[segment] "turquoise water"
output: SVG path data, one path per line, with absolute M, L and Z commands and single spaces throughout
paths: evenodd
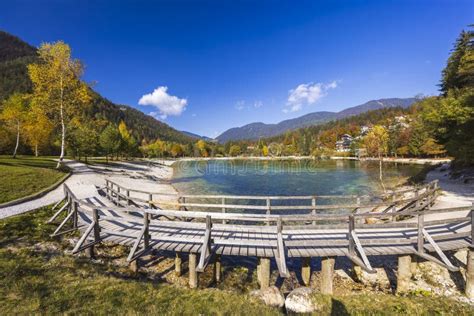
M 182 161 L 175 164 L 172 183 L 179 192 L 187 194 L 221 194 L 244 195 L 322 195 L 377 194 L 383 191 L 379 179 L 378 162 L 365 162 L 342 160 L 329 160 L 325 161 L 307 160 L 218 160 L 208 161 Z M 424 167 L 420 165 L 408 165 L 389 163 L 384 163 L 384 183 L 387 188 L 392 187 L 403 182 L 406 178 L 415 174 Z

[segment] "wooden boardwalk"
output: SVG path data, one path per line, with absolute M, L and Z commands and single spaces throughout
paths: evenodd
M 281 277 L 289 276 L 287 262 L 293 258 L 322 258 L 347 257 L 367 272 L 375 272 L 370 263 L 370 256 L 391 255 L 413 255 L 435 262 L 452 271 L 460 270 L 445 256 L 445 251 L 456 250 L 473 246 L 474 208 L 470 206 L 445 209 L 431 209 L 438 190 L 436 181 L 418 189 L 393 192 L 382 199 L 374 200 L 369 197 L 347 196 L 309 196 L 287 197 L 223 196 L 209 195 L 179 196 L 176 203 L 165 202 L 161 204 L 159 195 L 152 193 L 121 187 L 108 180 L 101 194 L 92 186 L 70 188 L 65 185 L 66 201 L 49 222 L 53 222 L 63 211 L 67 214 L 55 232 L 55 236 L 78 228 L 83 234 L 72 252 L 93 251 L 93 246 L 101 241 L 130 246 L 128 262 L 136 262 L 139 257 L 154 249 L 190 254 L 191 273 L 204 271 L 210 262 L 217 260 L 222 256 L 236 256 L 257 257 L 266 268 L 259 267 L 259 271 L 269 271 L 269 259 L 274 259 Z M 424 220 L 425 215 L 450 213 L 442 220 Z M 193 288 L 197 283 L 197 276 L 190 274 L 190 284 Z M 260 284 L 268 283 L 266 276 L 259 272 Z M 325 199 L 336 203 L 321 203 Z

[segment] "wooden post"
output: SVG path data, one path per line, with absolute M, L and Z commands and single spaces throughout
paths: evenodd
M 268 288 L 270 284 L 270 272 L 271 274 L 270 265 L 270 259 L 268 258 L 260 258 L 259 266 L 258 270 L 258 274 L 260 287 L 262 290 Z
M 86 247 L 85 252 L 87 257 L 91 259 L 95 259 L 94 246 L 92 246 L 87 248 Z
M 354 231 L 355 227 L 355 219 L 353 214 L 350 214 L 349 217 L 349 231 L 348 235 L 349 245 L 349 253 L 350 255 L 354 255 L 355 253 L 355 243 L 352 237 L 352 231 Z
M 118 191 L 117 196 L 117 202 L 119 205 L 121 196 L 121 190 L 120 186 L 117 186 L 117 193 Z
M 106 194 L 107 198 L 111 199 L 110 198 L 109 194 L 110 196 L 109 187 L 109 182 L 106 178 Z
M 304 257 L 301 259 L 302 261 L 301 275 L 303 283 L 305 286 L 309 286 L 310 285 L 311 275 L 311 266 L 310 268 L 311 258 L 309 257 Z
M 424 214 L 422 213 L 421 212 L 418 216 L 418 227 L 417 246 L 417 250 L 419 254 L 424 253 L 424 238 L 423 234 L 424 224 Z
M 71 199 L 72 204 L 73 202 L 72 211 L 74 212 L 73 219 L 73 228 L 75 228 L 75 230 L 78 226 L 78 202 L 75 201 Z
M 150 222 L 149 218 L 149 213 L 144 212 L 144 223 L 145 231 L 143 236 L 144 242 L 144 247 L 147 248 L 149 247 L 150 236 L 149 231 L 149 222 Z
M 408 291 L 411 277 L 411 256 L 409 255 L 398 256 L 397 282 L 397 286 L 396 291 L 398 293 L 404 293 Z
M 100 239 L 100 234 L 99 217 L 100 219 L 99 214 L 97 209 L 94 209 L 93 212 L 93 220 L 95 223 L 93 231 L 94 231 L 94 239 L 97 243 Z
M 189 287 L 193 289 L 198 287 L 198 277 L 196 269 L 197 259 L 197 257 L 195 253 L 190 253 L 189 256 L 188 265 L 189 263 Z
M 182 272 L 182 261 L 181 254 L 178 252 L 176 252 L 175 261 L 175 272 L 177 276 L 181 276 Z
M 130 270 L 135 273 L 137 273 L 139 270 L 139 264 L 138 259 L 134 259 L 136 260 L 131 261 L 129 265 Z
M 148 200 L 149 208 L 151 209 L 155 208 L 153 206 L 153 198 L 152 194 L 149 194 L 148 196 Z
M 216 255 L 215 259 L 214 268 L 214 279 L 217 283 L 221 282 L 222 268 L 221 260 L 221 256 L 220 255 Z
M 416 200 L 415 205 L 416 209 L 419 209 L 420 204 L 419 197 L 419 193 L 418 188 L 414 189 L 416 190 L 415 193 L 415 198 Z
M 130 190 L 127 189 L 126 191 L 127 201 L 127 205 L 130 205 Z
M 225 214 L 226 212 L 226 208 L 224 206 L 226 202 L 224 196 L 221 201 L 222 205 L 223 205 L 222 209 L 222 213 Z M 223 224 L 226 224 L 227 222 L 224 218 L 222 221 Z
M 465 292 L 466 296 L 471 299 L 473 299 L 474 297 L 474 249 L 472 248 L 468 250 L 467 257 L 466 281 Z
M 93 209 L 93 220 L 95 223 L 93 230 L 94 237 L 94 241 L 96 241 L 96 242 L 100 240 L 100 235 L 99 216 L 98 211 L 97 209 Z M 92 259 L 95 259 L 94 245 L 91 246 L 85 249 L 86 255 L 88 257 Z
M 467 265 L 466 274 L 466 278 L 465 293 L 468 298 L 473 299 L 474 297 L 474 201 L 472 204 L 472 208 L 470 213 L 471 217 L 471 246 L 467 253 L 467 258 L 466 267 Z
M 411 259 L 410 270 L 411 276 L 415 275 L 417 271 L 418 267 L 418 257 L 415 255 L 411 255 Z
M 312 215 L 315 216 L 316 216 L 316 197 L 313 197 L 312 200 L 312 205 L 314 208 L 312 210 Z M 316 221 L 314 219 L 312 222 L 312 225 L 316 225 Z
M 267 209 L 266 214 L 269 215 L 271 214 L 271 202 L 269 198 L 267 198 L 266 201 L 266 205 Z M 267 221 L 267 225 L 270 225 L 270 221 Z
M 335 259 L 330 257 L 327 257 L 322 259 L 321 282 L 321 293 L 324 294 L 332 295 L 333 293 L 333 277 L 334 271 Z
M 471 220 L 471 248 L 474 249 L 474 202 L 472 202 L 472 207 L 470 212 Z

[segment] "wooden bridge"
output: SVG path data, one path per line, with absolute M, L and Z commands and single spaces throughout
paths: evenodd
M 71 188 L 64 184 L 65 202 L 48 222 L 53 222 L 63 213 L 67 213 L 53 235 L 58 235 L 79 229 L 82 235 L 73 250 L 73 254 L 86 250 L 93 256 L 94 245 L 101 242 L 108 242 L 129 246 L 128 262 L 136 265 L 140 257 L 154 249 L 176 252 L 176 271 L 180 273 L 183 253 L 189 254 L 189 284 L 193 288 L 198 286 L 198 272 L 203 272 L 210 263 L 214 263 L 216 281 L 220 280 L 221 256 L 245 256 L 258 258 L 257 275 L 262 288 L 269 286 L 270 270 L 270 260 L 275 260 L 280 277 L 289 277 L 287 262 L 293 258 L 302 258 L 302 280 L 307 285 L 310 281 L 310 257 L 322 257 L 322 293 L 332 293 L 332 278 L 335 257 L 347 257 L 357 266 L 370 273 L 375 272 L 370 263 L 370 256 L 399 255 L 398 288 L 401 292 L 406 285 L 408 266 L 413 255 L 436 263 L 452 271 L 460 270 L 449 259 L 445 252 L 474 246 L 474 206 L 439 209 L 431 209 L 439 190 L 436 181 L 414 189 L 392 192 L 380 198 L 364 196 L 249 196 L 199 195 L 181 195 L 170 201 L 170 197 L 162 194 L 126 188 L 108 180 L 104 188 L 98 189 L 92 186 L 86 186 Z M 474 257 L 470 251 L 471 264 L 468 273 L 469 288 L 474 288 Z

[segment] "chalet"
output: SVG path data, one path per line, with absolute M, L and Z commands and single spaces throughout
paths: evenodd
M 343 134 L 345 135 L 342 135 L 340 140 L 336 142 L 336 151 L 339 152 L 348 152 L 350 151 L 353 140 L 353 138 L 352 136 L 348 134 Z

